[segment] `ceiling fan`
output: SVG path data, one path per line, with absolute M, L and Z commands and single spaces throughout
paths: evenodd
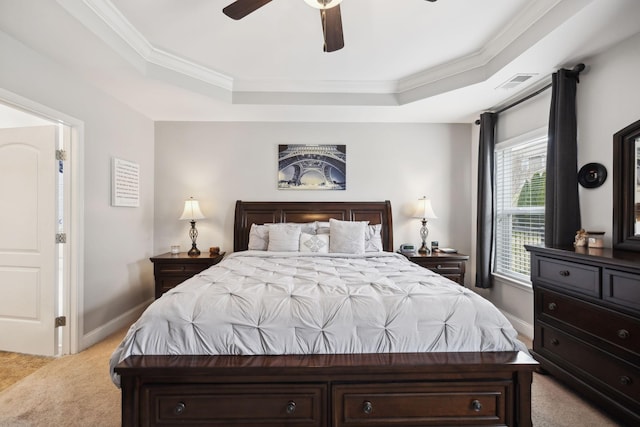
M 344 48 L 344 42 L 341 14 L 339 5 L 343 0 L 303 0 L 309 5 L 320 10 L 323 33 L 324 43 L 323 50 L 326 52 L 332 52 Z M 237 0 L 223 9 L 223 13 L 232 19 L 239 20 L 272 1 L 273 0 Z M 434 2 L 438 0 L 426 0 L 432 2 Z

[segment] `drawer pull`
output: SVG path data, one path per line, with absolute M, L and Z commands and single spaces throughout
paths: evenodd
M 482 409 L 482 405 L 480 401 L 476 399 L 477 400 L 473 400 L 471 405 L 473 410 L 476 412 L 480 412 Z
M 174 267 L 172 268 L 166 268 L 161 271 L 164 273 L 180 273 L 185 271 L 185 267 Z
M 365 414 L 369 415 L 372 413 L 373 409 L 373 407 L 372 402 L 368 401 L 365 401 L 363 404 L 362 409 Z
M 181 415 L 185 412 L 186 408 L 186 406 L 184 402 L 178 402 L 175 408 L 174 409 L 174 414 L 177 415 Z
M 553 338 L 551 341 L 551 344 L 555 346 L 559 345 L 560 343 L 558 339 L 557 338 Z
M 570 275 L 570 271 L 566 270 L 563 270 L 559 272 L 560 275 L 564 277 L 568 277 Z
M 624 329 L 621 329 L 617 331 L 617 336 L 621 339 L 628 339 L 630 336 L 630 334 L 628 330 Z
M 557 306 L 557 304 L 553 302 L 548 304 L 548 308 L 551 312 L 552 311 L 556 310 Z
M 627 376 L 622 376 L 619 378 L 620 384 L 627 386 L 625 385 L 630 385 L 632 382 L 631 378 Z
M 286 407 L 286 413 L 290 415 L 294 414 L 296 410 L 296 403 L 293 401 L 289 401 Z
M 436 267 L 437 270 L 457 270 L 460 268 L 457 266 L 447 266 L 439 264 Z

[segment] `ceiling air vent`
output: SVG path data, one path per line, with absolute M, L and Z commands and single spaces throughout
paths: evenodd
M 535 76 L 537 74 L 517 74 L 511 78 L 504 83 L 499 86 L 498 85 L 498 89 L 512 89 L 520 85 Z

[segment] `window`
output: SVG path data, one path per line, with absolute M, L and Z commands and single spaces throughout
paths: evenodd
M 528 252 L 524 248 L 524 244 L 539 245 L 544 242 L 545 175 L 547 136 L 541 131 L 536 131 L 522 137 L 496 144 L 495 155 L 496 204 L 495 251 L 494 272 L 521 281 L 528 281 L 530 273 L 530 260 Z

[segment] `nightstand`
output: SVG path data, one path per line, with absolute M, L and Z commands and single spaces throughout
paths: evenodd
M 154 265 L 155 287 L 155 299 L 159 298 L 162 294 L 191 277 L 213 265 L 217 264 L 223 259 L 225 252 L 215 255 L 211 255 L 207 252 L 203 252 L 200 256 L 188 256 L 186 252 L 176 254 L 167 253 L 149 258 Z
M 466 262 L 470 257 L 467 255 L 456 253 L 453 254 L 437 252 L 433 252 L 430 254 L 421 254 L 417 253 L 412 255 L 404 255 L 411 261 L 419 265 L 446 277 L 464 286 L 464 279 Z

